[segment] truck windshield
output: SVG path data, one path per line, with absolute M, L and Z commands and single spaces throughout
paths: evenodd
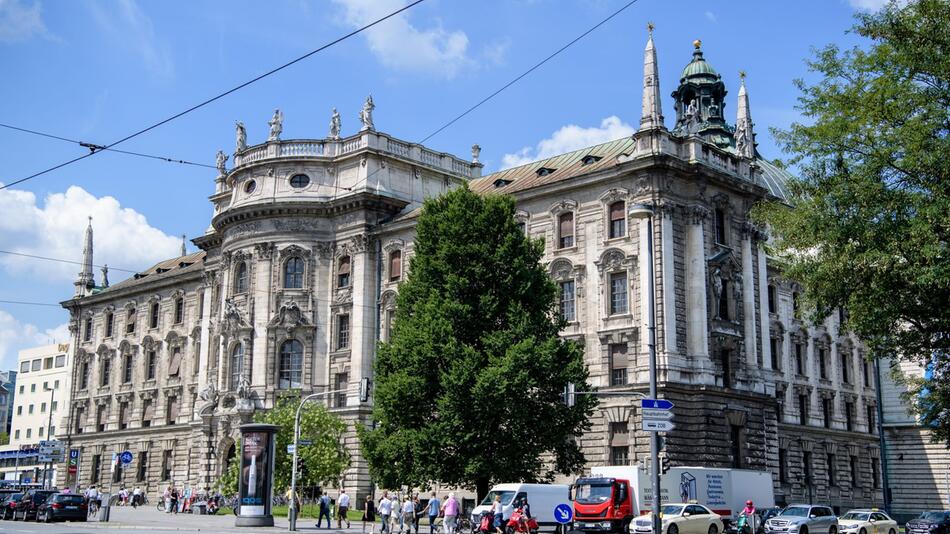
M 784 516 L 803 517 L 808 517 L 809 513 L 809 507 L 792 506 L 785 509 L 780 515 Z
M 578 484 L 576 487 L 576 494 L 575 501 L 584 504 L 599 504 L 607 501 L 611 498 L 612 490 L 612 486 L 608 484 Z
M 492 490 L 487 494 L 485 499 L 482 501 L 481 505 L 492 505 L 494 502 L 497 495 L 501 495 L 501 502 L 505 505 L 509 505 L 515 495 L 515 491 L 510 491 Z

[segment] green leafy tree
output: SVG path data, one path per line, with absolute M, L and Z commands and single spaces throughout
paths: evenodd
M 4 432 L 0 432 L 0 445 L 5 445 L 9 443 L 9 437 L 8 433 Z
M 337 416 L 332 414 L 323 405 L 308 403 L 301 412 L 300 439 L 312 441 L 311 445 L 301 446 L 298 451 L 298 487 L 335 483 L 350 465 L 350 457 L 344 446 L 344 435 L 347 429 L 346 423 Z M 274 409 L 256 412 L 254 422 L 274 424 L 279 427 L 276 437 L 274 487 L 275 494 L 283 492 L 291 486 L 292 455 L 286 452 L 287 446 L 293 444 L 294 418 L 301 397 L 289 396 L 279 399 Z M 241 456 L 240 451 L 229 465 L 226 472 L 219 481 L 222 493 L 236 494 L 238 490 L 239 461 Z
M 492 482 L 503 480 L 549 480 L 557 473 L 571 474 L 583 467 L 584 457 L 575 439 L 585 430 L 596 402 L 591 396 L 578 396 L 575 407 L 567 407 L 562 401 L 562 391 L 570 381 L 580 390 L 589 389 L 581 346 L 558 337 L 564 323 L 557 318 L 558 289 L 542 266 L 543 242 L 527 238 L 516 223 L 514 199 L 506 196 L 480 196 L 463 186 L 425 203 L 416 227 L 415 253 L 407 279 L 400 287 L 391 339 L 380 345 L 375 365 L 374 429 L 360 428 L 360 439 L 373 476 L 382 487 L 423 486 L 438 482 L 475 488 L 483 496 Z
M 777 230 L 777 251 L 787 260 L 789 277 L 802 281 L 814 320 L 843 307 L 849 312 L 848 327 L 867 342 L 873 355 L 893 355 L 932 365 L 932 378 L 917 382 L 918 391 L 928 393 L 918 406 L 925 424 L 935 425 L 937 439 L 950 439 L 950 249 L 950 40 L 950 1 L 922 0 L 908 3 L 891 3 L 878 13 L 859 15 L 853 31 L 868 39 L 866 46 L 845 50 L 830 46 L 818 51 L 808 66 L 819 77 L 815 83 L 796 82 L 801 91 L 798 108 L 807 120 L 775 134 L 800 167 L 802 177 L 791 185 L 791 208 L 775 204 L 759 207 L 758 216 Z

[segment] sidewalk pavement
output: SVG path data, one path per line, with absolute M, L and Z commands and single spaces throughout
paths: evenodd
M 113 506 L 110 512 L 110 521 L 101 523 L 94 521 L 83 523 L 70 523 L 71 526 L 93 529 L 135 529 L 159 531 L 182 531 L 199 532 L 203 531 L 248 533 L 263 531 L 288 531 L 289 523 L 287 517 L 274 517 L 275 526 L 271 528 L 255 527 L 251 528 L 235 527 L 235 515 L 230 513 L 226 515 L 200 515 L 184 513 L 172 514 L 158 511 L 154 505 L 147 505 L 136 508 Z M 297 520 L 297 531 L 315 533 L 327 533 L 360 534 L 362 522 L 353 521 L 350 528 L 336 529 L 335 520 L 333 529 L 315 527 L 315 520 L 311 518 Z M 377 521 L 376 531 L 378 534 L 379 526 Z

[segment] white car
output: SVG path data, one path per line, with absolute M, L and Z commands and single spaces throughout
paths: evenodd
M 858 509 L 849 511 L 838 519 L 839 529 L 842 534 L 896 534 L 900 531 L 897 522 L 885 513 L 875 509 Z
M 723 532 L 724 528 L 721 517 L 703 505 L 688 503 L 670 503 L 662 506 L 660 514 L 663 534 L 719 534 Z M 645 534 L 652 533 L 652 513 L 637 517 L 631 523 L 629 528 L 630 534 Z

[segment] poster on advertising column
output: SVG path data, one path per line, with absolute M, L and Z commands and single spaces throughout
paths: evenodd
M 271 505 L 274 459 L 274 443 L 277 426 L 262 424 L 247 424 L 240 427 L 242 438 L 239 485 L 240 505 L 235 526 L 272 526 Z

